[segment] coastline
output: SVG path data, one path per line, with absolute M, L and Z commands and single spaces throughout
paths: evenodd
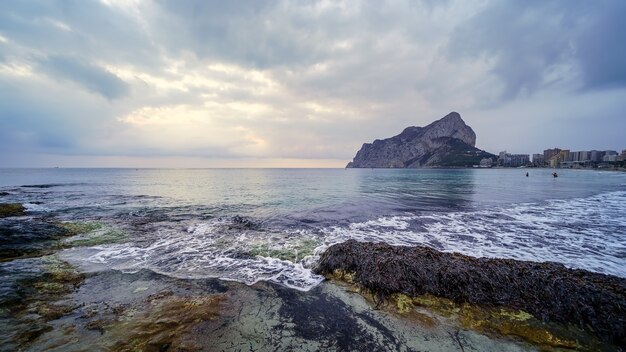
M 58 350 L 89 348 L 150 351 L 175 350 L 196 351 L 211 346 L 220 350 L 235 350 L 245 347 L 259 352 L 278 348 L 302 350 L 413 350 L 426 348 L 430 350 L 477 349 L 483 351 L 514 351 L 553 348 L 614 350 L 613 346 L 586 331 L 553 324 L 550 319 L 543 321 L 513 305 L 511 310 L 502 310 L 493 304 L 468 306 L 442 296 L 417 295 L 395 285 L 371 286 L 359 279 L 359 271 L 328 266 L 328 259 L 352 246 L 381 246 L 351 241 L 332 246 L 323 254 L 317 270 L 331 279 L 308 291 L 298 291 L 276 284 L 262 281 L 250 286 L 238 282 L 215 279 L 178 279 L 146 270 L 127 273 L 115 270 L 82 273 L 58 257 L 58 251 L 68 248 L 65 241 L 76 239 L 73 245 L 85 245 L 83 234 L 100 230 L 92 223 L 60 223 L 52 219 L 28 218 L 28 233 L 39 232 L 46 244 L 55 243 L 53 250 L 37 249 L 14 258 L 3 258 L 1 270 L 24 270 L 24 276 L 16 278 L 17 300 L 1 301 L 2 346 L 9 349 Z M 402 267 L 411 267 L 412 262 L 402 262 L 401 256 L 381 260 Z M 370 266 L 366 272 L 377 277 L 391 277 Z M 455 275 L 481 274 L 469 266 Z M 380 260 L 370 254 L 351 257 L 355 260 Z M 13 215 L 2 221 L 13 221 L 18 227 L 21 217 Z M 465 256 L 443 254 L 466 261 Z M 431 268 L 429 275 L 441 275 Z M 503 260 L 508 263 L 525 263 L 512 260 Z M 612 277 L 623 284 L 625 279 Z M 429 267 L 436 262 L 426 261 Z M 384 248 L 402 248 L 383 245 Z
M 378 268 L 365 265 L 361 271 L 379 277 L 401 277 L 402 271 L 424 264 L 432 277 L 447 276 L 455 282 L 445 291 L 416 292 L 382 281 L 377 291 L 358 279 L 357 271 L 329 268 L 322 277 L 310 271 L 341 243 L 385 242 L 396 246 L 421 244 L 434 248 L 450 263 L 457 257 L 468 263 L 485 260 L 444 253 L 456 251 L 480 257 L 497 257 L 503 268 L 521 266 L 530 274 L 541 278 L 545 270 L 527 266 L 527 260 L 557 261 L 570 266 L 624 276 L 619 255 L 624 186 L 623 178 L 572 172 L 556 181 L 538 176 L 528 180 L 515 170 L 507 173 L 499 169 L 491 173 L 437 170 L 422 172 L 367 172 L 320 171 L 310 172 L 274 171 L 158 171 L 157 175 L 234 179 L 234 175 L 250 177 L 256 183 L 262 177 L 285 188 L 284 178 L 303 177 L 294 187 L 302 197 L 308 186 L 324 200 L 333 187 L 359 190 L 350 201 L 369 206 L 344 209 L 343 204 L 320 207 L 319 197 L 304 205 L 313 209 L 300 217 L 291 197 L 288 210 L 258 217 L 242 211 L 240 198 L 220 213 L 201 199 L 179 201 L 146 173 L 130 171 L 54 171 L 43 180 L 15 181 L 0 192 L 0 233 L 4 240 L 0 245 L 0 350 L 60 351 L 92 348 L 104 350 L 239 350 L 320 350 L 447 351 L 451 350 L 520 351 L 572 349 L 617 351 L 621 342 L 604 338 L 608 328 L 589 322 L 598 335 L 568 319 L 560 320 L 523 305 L 526 296 L 501 305 L 493 301 L 467 302 L 445 294 L 467 285 L 453 275 L 479 282 L 490 271 L 468 266 L 450 272 L 438 270 L 435 260 L 424 262 L 403 261 L 401 254 L 382 260 L 394 269 L 392 274 L 376 274 Z M 128 193 L 129 185 L 101 175 L 139 176 L 139 191 Z M 581 297 L 571 283 L 564 296 L 545 296 L 542 301 L 564 302 Z M 519 190 L 527 198 L 503 193 L 512 178 L 521 179 Z M 558 266 L 553 279 L 567 282 L 559 273 L 582 272 Z M 549 247 L 544 240 L 554 243 L 577 242 L 577 246 Z M 354 260 L 376 260 L 377 256 L 356 253 Z M 269 197 L 251 208 L 266 211 Z M 598 286 L 580 279 L 581 291 Z M 241 180 L 232 180 L 224 189 L 245 185 Z M 610 308 L 624 297 L 600 302 Z M 528 286 L 513 290 L 539 295 Z M 224 266 L 211 266 L 223 259 L 231 260 Z M 370 203 L 380 196 L 390 203 Z M 479 287 L 495 286 L 494 279 Z M 564 185 L 570 193 L 558 195 Z M 534 187 L 544 191 L 527 194 Z M 495 292 L 512 295 L 501 288 Z M 329 184 L 315 184 L 327 178 Z M 171 190 L 181 186 L 173 181 Z M 597 321 L 612 322 L 604 316 Z M 242 188 L 247 197 L 251 188 Z M 597 203 L 605 208 L 597 213 Z M 584 312 L 594 309 L 581 305 Z

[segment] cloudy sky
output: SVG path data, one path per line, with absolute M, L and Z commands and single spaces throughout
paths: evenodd
M 626 1 L 465 1 L 192 1 L 144 0 L 58 1 L 0 1 L 0 167 L 31 166 L 226 167 L 344 167 L 364 142 L 395 135 L 408 126 L 422 126 L 456 110 L 477 133 L 477 146 L 491 152 L 533 153 L 554 146 L 572 149 L 626 149 L 626 20 Z

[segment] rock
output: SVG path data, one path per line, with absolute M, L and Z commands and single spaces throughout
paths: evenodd
M 452 112 L 441 119 L 432 123 L 425 127 L 408 127 L 399 135 L 383 140 L 376 140 L 372 143 L 365 143 L 357 153 L 352 162 L 348 163 L 347 168 L 409 168 L 432 167 L 466 167 L 479 164 L 482 158 L 491 158 L 495 156 L 475 147 L 476 135 L 471 127 L 467 126 L 458 113 Z
M 10 218 L 0 219 L 0 261 L 8 260 L 24 256 L 38 256 L 50 253 L 53 249 L 58 248 L 57 241 L 62 238 L 73 234 L 57 224 L 33 220 L 29 220 Z
M 0 204 L 0 218 L 7 217 L 15 216 L 19 216 L 23 215 L 25 210 L 24 206 L 20 203 L 3 203 L 5 204 Z
M 579 328 L 594 333 L 602 340 L 626 348 L 626 279 L 582 270 L 569 269 L 559 263 L 542 263 L 504 259 L 475 258 L 455 253 L 444 253 L 425 247 L 392 246 L 382 243 L 363 243 L 350 240 L 330 247 L 321 256 L 315 273 L 333 276 L 337 271 L 350 274 L 352 281 L 377 297 L 377 301 L 381 302 L 395 294 L 402 294 L 412 297 L 430 295 L 447 299 L 459 304 L 466 303 L 486 307 L 500 307 L 528 312 L 541 321 L 575 325 Z

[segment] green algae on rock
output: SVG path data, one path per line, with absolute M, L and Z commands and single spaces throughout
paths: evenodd
M 0 261 L 6 261 L 21 258 L 36 257 L 50 255 L 59 249 L 78 246 L 91 246 L 109 243 L 117 243 L 126 240 L 126 234 L 116 229 L 105 228 L 103 224 L 95 222 L 63 222 L 47 220 L 36 218 L 7 218 L 0 219 Z
M 3 298 L 0 302 L 0 327 L 3 331 L 0 341 L 3 346 L 27 346 L 41 335 L 53 329 L 47 322 L 60 318 L 73 312 L 75 307 L 59 302 L 68 294 L 76 289 L 84 281 L 84 275 L 76 271 L 72 266 L 53 255 L 28 259 L 37 263 L 38 271 L 20 280 L 15 283 L 17 296 Z
M 416 320 L 424 321 L 423 314 L 417 309 L 424 308 L 458 325 L 462 328 L 520 338 L 535 345 L 546 348 L 588 349 L 602 345 L 592 336 L 579 329 L 557 324 L 547 324 L 537 319 L 532 315 L 524 311 L 501 308 L 487 308 L 469 304 L 458 304 L 448 299 L 427 295 L 412 297 L 401 294 L 390 295 L 390 300 L 395 303 L 396 310 L 401 314 L 411 317 L 417 316 Z M 584 341 L 580 344 L 577 340 Z
M 86 247 L 107 244 L 124 242 L 127 238 L 127 234 L 124 232 L 117 229 L 108 227 L 101 223 L 97 222 L 64 222 L 59 225 L 68 231 L 70 237 L 64 240 L 61 247 Z
M 291 243 L 281 246 L 274 245 L 268 242 L 262 242 L 254 243 L 247 253 L 254 256 L 260 256 L 280 259 L 293 262 L 297 262 L 302 259 L 313 254 L 314 249 L 318 246 L 318 242 L 312 239 L 305 239 L 292 244 Z
M 19 216 L 24 215 L 24 213 L 26 209 L 21 203 L 3 203 L 1 204 L 0 205 L 0 218 L 6 217 Z
M 70 235 L 78 235 L 88 233 L 100 229 L 104 226 L 100 223 L 96 222 L 61 222 L 60 226 L 68 231 Z
M 127 312 L 116 321 L 94 321 L 89 323 L 89 328 L 103 332 L 103 339 L 109 341 L 110 349 L 116 351 L 161 351 L 168 350 L 185 351 L 202 349 L 191 339 L 186 337 L 193 327 L 201 322 L 214 319 L 218 316 L 221 302 L 225 299 L 224 295 L 216 295 L 185 297 L 168 294 L 149 297 L 147 302 L 148 308 L 140 311 L 134 310 Z
M 523 311 L 542 322 L 555 322 L 564 325 L 571 324 L 593 334 L 602 340 L 622 347 L 626 346 L 626 322 L 623 318 L 626 314 L 626 279 L 580 270 L 568 269 L 558 263 L 539 263 L 500 259 L 474 258 L 454 253 L 444 253 L 425 247 L 393 246 L 381 243 L 362 243 L 352 240 L 330 247 L 322 256 L 315 271 L 319 274 L 331 275 L 337 270 L 354 274 L 354 282 L 373 294 L 378 303 L 383 302 L 394 294 L 403 294 L 410 297 L 429 295 L 425 302 L 435 297 L 444 298 L 457 305 L 469 304 L 476 307 L 503 309 L 513 312 Z M 402 309 L 406 310 L 405 300 L 402 300 Z M 563 346 L 570 346 L 569 342 Z
M 127 238 L 127 235 L 123 232 L 118 230 L 110 229 L 105 230 L 100 230 L 83 235 L 79 235 L 71 238 L 68 238 L 65 242 L 66 245 L 72 247 L 85 247 L 124 242 Z

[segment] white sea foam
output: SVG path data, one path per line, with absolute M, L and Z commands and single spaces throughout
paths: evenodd
M 75 248 L 64 251 L 64 258 L 80 266 L 86 271 L 98 271 L 108 269 L 113 269 L 130 272 L 146 269 L 174 277 L 185 278 L 217 278 L 242 282 L 251 285 L 259 281 L 275 282 L 300 290 L 307 290 L 319 284 L 324 278 L 312 273 L 309 264 L 313 263 L 308 257 L 298 258 L 297 252 L 304 240 L 314 241 L 312 237 L 303 237 L 303 233 L 271 233 L 255 231 L 228 231 L 229 220 L 217 219 L 211 221 L 192 224 L 182 231 L 173 228 L 160 230 L 153 241 L 143 245 L 130 243 L 107 245 L 88 248 Z M 296 260 L 292 261 L 278 259 L 270 256 L 276 251 L 293 252 Z
M 494 257 L 536 261 L 551 261 L 563 263 L 567 266 L 626 277 L 626 201 L 626 192 L 618 191 L 585 198 L 549 201 L 545 204 L 521 204 L 510 207 L 467 212 L 457 212 L 429 215 L 383 218 L 351 225 L 347 228 L 334 227 L 327 230 L 325 246 L 351 239 L 372 242 L 384 242 L 395 245 L 425 245 L 441 250 L 458 252 L 477 257 Z M 419 230 L 409 230 L 412 224 L 418 224 Z
M 24 208 L 25 207 L 27 211 L 36 212 L 49 212 L 52 210 L 48 207 L 44 206 L 40 204 L 30 203 L 23 203 Z
M 273 232 L 231 228 L 233 221 L 226 219 L 192 222 L 161 229 L 148 240 L 129 243 L 71 249 L 64 252 L 64 257 L 88 270 L 115 269 L 130 272 L 147 269 L 170 276 L 184 278 L 218 278 L 252 284 L 262 280 L 277 283 L 300 290 L 308 290 L 321 282 L 323 278 L 310 271 L 321 253 L 330 245 L 352 239 L 371 242 L 384 242 L 395 245 L 426 245 L 442 251 L 452 251 L 478 257 L 495 257 L 537 261 L 556 261 L 567 266 L 626 277 L 626 192 L 621 191 L 602 194 L 587 198 L 548 201 L 542 204 L 526 204 L 472 211 L 386 217 L 351 224 L 345 227 L 334 226 L 313 230 L 299 229 Z M 276 259 L 276 253 L 293 253 L 291 260 Z M 312 242 L 316 244 L 312 254 L 300 258 L 298 252 L 310 253 Z

